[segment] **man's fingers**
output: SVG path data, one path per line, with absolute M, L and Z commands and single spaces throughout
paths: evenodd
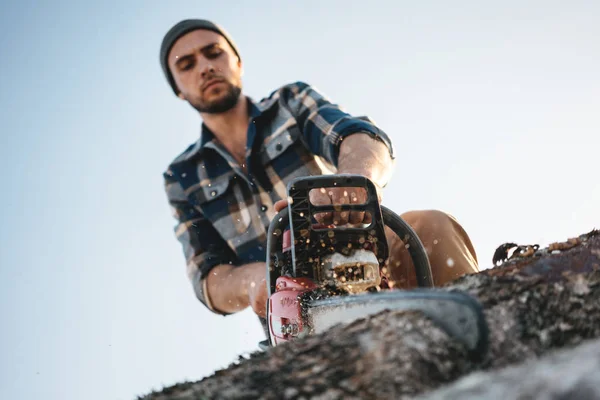
M 310 202 L 314 205 L 326 205 L 331 204 L 331 199 L 326 189 L 323 188 L 319 189 L 312 189 L 309 193 L 309 198 Z M 332 212 L 319 212 L 314 215 L 317 222 L 321 224 L 330 224 L 332 219 Z
M 276 212 L 278 212 L 284 209 L 288 204 L 287 200 L 283 199 L 278 201 L 274 204 L 274 208 Z
M 349 211 L 346 210 L 342 211 L 341 207 L 337 208 L 335 207 L 336 205 L 349 204 L 349 194 L 346 188 L 330 188 L 330 194 L 332 201 L 335 210 L 333 214 L 333 224 L 338 226 L 347 224 L 349 220 Z
M 259 301 L 257 305 L 258 313 L 262 318 L 266 318 L 266 304 L 268 300 L 268 294 L 266 282 L 266 279 L 263 278 L 260 282 L 259 287 L 259 292 L 257 297 Z
M 364 204 L 366 201 L 366 191 L 362 188 L 348 188 L 350 204 Z M 362 223 L 365 217 L 365 212 L 361 211 L 353 211 L 350 213 L 349 222 L 352 224 L 357 224 Z
M 314 215 L 318 223 L 329 224 L 333 224 L 339 226 L 345 225 L 349 223 L 352 224 L 369 223 L 371 219 L 370 214 L 363 211 L 355 211 L 343 210 L 335 205 L 354 204 L 365 204 L 367 201 L 367 193 L 365 189 L 361 187 L 331 187 L 325 188 L 312 189 L 309 193 L 310 201 L 313 205 L 325 205 L 334 204 L 334 212 L 321 212 Z
M 264 318 L 266 315 L 266 303 L 268 299 L 268 293 L 266 285 L 266 278 L 257 278 L 251 282 L 250 282 L 248 290 L 249 294 L 249 298 L 250 304 L 254 312 L 259 316 Z

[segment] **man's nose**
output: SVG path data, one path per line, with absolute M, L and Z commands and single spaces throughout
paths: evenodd
M 210 74 L 211 75 L 213 75 L 215 73 L 215 69 L 213 65 L 212 64 L 208 64 L 204 66 L 201 71 L 201 75 L 203 78 Z

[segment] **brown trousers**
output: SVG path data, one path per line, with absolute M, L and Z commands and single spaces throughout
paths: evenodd
M 418 210 L 404 213 L 399 216 L 413 228 L 426 249 L 430 263 L 435 287 L 440 286 L 465 274 L 479 272 L 476 253 L 471 241 L 466 232 L 454 217 L 441 211 L 433 210 Z M 403 242 L 390 230 L 386 228 L 387 238 L 390 251 L 389 268 L 386 274 L 390 280 L 390 286 L 398 288 L 412 288 L 417 287 L 416 276 L 411 258 Z

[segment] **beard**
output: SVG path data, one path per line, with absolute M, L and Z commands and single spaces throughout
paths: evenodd
M 213 114 L 223 113 L 235 107 L 239 99 L 242 90 L 240 85 L 235 85 L 225 80 L 225 95 L 213 101 L 207 101 L 187 99 L 190 105 L 200 113 Z

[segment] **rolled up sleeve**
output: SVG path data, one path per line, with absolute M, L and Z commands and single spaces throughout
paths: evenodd
M 394 158 L 394 149 L 391 141 L 387 134 L 376 125 L 372 119 L 367 116 L 353 116 L 346 112 L 338 105 L 333 103 L 313 87 L 303 82 L 297 82 L 285 87 L 282 95 L 283 99 L 296 119 L 306 142 L 313 153 L 322 157 L 334 165 L 338 165 L 339 148 L 343 138 L 356 133 L 365 133 L 387 145 L 391 158 Z
M 164 186 L 172 215 L 177 222 L 174 228 L 175 235 L 182 247 L 187 267 L 187 275 L 192 285 L 196 296 L 200 302 L 213 312 L 222 315 L 228 315 L 217 310 L 213 307 L 206 292 L 206 278 L 212 269 L 217 265 L 234 263 L 235 258 L 231 250 L 212 225 L 197 208 L 190 204 L 181 186 L 168 170 L 164 175 Z

